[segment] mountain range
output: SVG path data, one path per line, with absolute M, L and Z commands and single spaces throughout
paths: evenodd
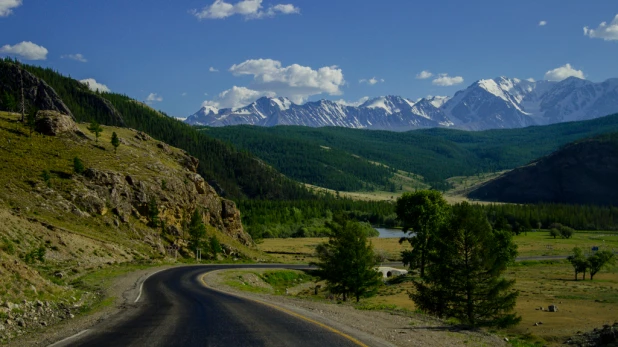
M 515 128 L 597 118 L 618 111 L 618 77 L 598 83 L 573 77 L 558 82 L 545 80 L 535 81 L 499 77 L 492 79 L 479 80 L 451 97 L 431 96 L 414 101 L 400 96 L 383 96 L 371 99 L 357 106 L 347 105 L 337 101 L 321 100 L 298 105 L 283 97 L 263 97 L 244 107 L 219 109 L 207 105 L 184 121 L 192 125 L 223 126 L 245 124 L 262 126 L 289 125 L 299 125 L 313 127 L 333 126 L 353 128 L 404 131 L 421 128 L 446 127 L 467 130 L 481 130 L 501 128 Z

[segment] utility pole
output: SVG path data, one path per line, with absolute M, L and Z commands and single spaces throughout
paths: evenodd
M 21 97 L 21 121 L 22 123 L 25 122 L 25 101 L 24 94 L 23 77 L 21 69 L 20 70 L 20 77 Z

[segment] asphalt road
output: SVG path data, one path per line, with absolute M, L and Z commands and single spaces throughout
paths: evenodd
M 221 269 L 235 268 L 235 266 L 215 266 L 201 267 L 192 266 L 167 269 L 153 275 L 144 282 L 141 297 L 134 307 L 124 310 L 122 314 L 101 323 L 77 336 L 57 345 L 64 346 L 245 346 L 359 346 L 355 342 L 339 333 L 331 331 L 318 325 L 260 303 L 219 292 L 205 287 L 201 281 L 201 277 L 205 272 Z M 237 267 L 248 268 L 252 265 L 241 265 Z M 270 266 L 258 265 L 262 268 Z M 284 266 L 272 265 L 279 268 Z

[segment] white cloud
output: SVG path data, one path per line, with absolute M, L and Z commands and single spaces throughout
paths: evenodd
M 543 26 L 547 25 L 547 21 L 543 20 L 541 20 L 538 24 L 539 26 Z
M 567 63 L 565 65 L 546 72 L 545 77 L 546 80 L 555 81 L 560 81 L 565 79 L 569 77 L 576 77 L 581 79 L 585 78 L 584 74 L 582 70 L 577 70 Z
M 244 87 L 233 86 L 233 87 L 220 93 L 215 100 L 204 101 L 202 105 L 204 107 L 208 106 L 218 108 L 216 109 L 227 108 L 235 108 L 244 106 L 264 96 L 273 97 L 277 95 L 275 93 L 267 91 L 260 91 L 254 90 Z
M 426 70 L 421 71 L 417 76 L 416 74 L 416 79 L 427 79 L 433 76 L 434 75 L 430 72 Z
M 265 10 L 262 5 L 263 0 L 243 0 L 236 3 L 237 4 L 228 3 L 223 0 L 215 0 L 214 3 L 199 10 L 193 9 L 189 12 L 199 19 L 223 19 L 234 15 L 238 15 L 242 16 L 246 19 L 257 19 L 269 17 L 273 17 L 278 14 L 300 14 L 300 9 L 291 4 L 279 4 L 272 6 Z
M 187 95 L 187 92 L 183 92 L 182 94 L 181 92 L 181 96 L 183 96 L 183 97 Z
M 29 41 L 24 41 L 14 45 L 5 45 L 0 48 L 0 52 L 9 55 L 17 55 L 22 57 L 27 60 L 45 60 L 49 51 L 44 47 L 33 43 Z
M 63 59 L 69 59 L 78 61 L 84 63 L 88 61 L 82 54 L 78 53 L 77 54 L 73 54 L 63 55 L 60 57 Z
M 163 101 L 163 98 L 156 93 L 151 93 L 147 96 L 146 100 L 146 103 L 150 103 L 159 102 Z
M 111 91 L 106 85 L 99 83 L 94 79 L 93 78 L 90 78 L 86 79 L 80 80 L 80 82 L 87 85 L 90 90 L 94 91 L 105 92 L 109 93 Z
M 535 79 L 533 78 L 527 78 L 526 81 L 531 82 L 535 82 Z
M 345 83 L 342 70 L 336 66 L 326 66 L 315 70 L 310 67 L 293 64 L 285 67 L 278 61 L 270 59 L 252 59 L 239 64 L 232 65 L 229 70 L 234 76 L 253 75 L 253 82 L 250 86 L 252 90 L 271 92 L 277 95 L 290 98 L 291 101 L 298 104 L 302 103 L 310 96 L 323 93 L 327 93 L 331 95 L 338 95 L 342 94 L 340 89 Z
M 432 84 L 434 85 L 441 86 L 451 86 L 463 83 L 464 81 L 463 77 L 459 76 L 448 76 L 448 74 L 444 73 L 440 74 L 436 77 L 436 78 L 432 80 Z
M 345 106 L 352 106 L 357 107 L 361 105 L 366 102 L 370 98 L 367 96 L 365 96 L 356 101 L 347 101 L 343 99 L 333 101 L 336 103 Z
M 596 29 L 592 29 L 588 27 L 583 28 L 585 36 L 589 36 L 591 38 L 601 38 L 606 41 L 618 40 L 618 13 L 609 25 L 605 22 L 600 23 L 600 24 Z
M 22 5 L 22 0 L 0 0 L 0 17 L 5 17 L 11 14 L 12 14 L 12 9 L 16 8 Z
M 211 66 L 209 69 L 209 72 L 219 72 L 219 70 Z
M 382 83 L 386 81 L 383 79 L 379 79 L 375 77 L 373 77 L 369 79 L 363 79 L 359 80 L 359 83 L 366 83 L 370 85 L 374 85 L 378 83 Z

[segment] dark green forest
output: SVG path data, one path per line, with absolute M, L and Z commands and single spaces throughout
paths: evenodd
M 365 171 L 367 160 L 381 163 L 391 167 L 424 176 L 425 182 L 436 188 L 441 187 L 445 179 L 455 176 L 467 176 L 510 169 L 526 164 L 550 153 L 571 142 L 600 134 L 618 131 L 618 114 L 590 120 L 524 128 L 480 131 L 476 132 L 437 128 L 416 130 L 401 133 L 385 131 L 363 130 L 335 127 L 313 128 L 294 126 L 261 127 L 253 126 L 235 126 L 219 128 L 202 128 L 204 132 L 249 151 L 280 170 L 290 167 L 285 173 L 290 177 L 305 182 L 316 184 L 320 182 L 331 183 L 323 177 L 337 177 L 338 171 L 353 175 L 357 178 L 351 186 L 359 187 L 361 181 L 377 184 L 391 176 L 389 172 L 383 170 Z M 285 150 L 272 150 L 281 145 Z M 322 185 L 333 190 L 335 186 Z M 356 162 L 346 158 L 356 158 Z

